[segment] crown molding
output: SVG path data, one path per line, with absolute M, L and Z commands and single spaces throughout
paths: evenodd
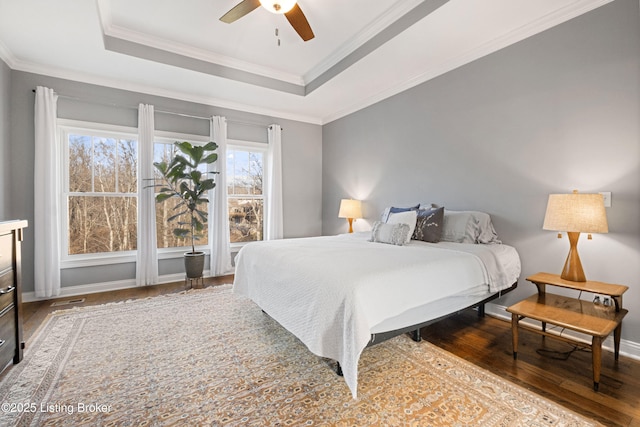
M 346 57 L 355 51 L 376 35 L 385 29 L 394 22 L 426 0 L 407 0 L 399 5 L 395 5 L 389 8 L 375 20 L 358 33 L 351 39 L 321 61 L 304 75 L 303 79 L 305 84 L 314 80 L 326 72 Z
M 218 65 L 265 77 L 300 86 L 304 85 L 303 77 L 298 75 L 284 72 L 222 55 L 203 49 L 164 39 L 113 24 L 110 3 L 106 0 L 98 0 L 96 4 L 98 16 L 101 27 L 103 38 L 110 37 L 169 52 Z
M 4 61 L 9 67 L 9 68 L 13 69 L 16 62 L 16 59 L 12 52 L 8 49 L 4 43 L 0 40 L 0 60 Z
M 265 77 L 300 86 L 305 85 L 302 76 L 287 73 L 267 67 L 260 66 L 255 64 L 215 53 L 202 49 L 153 36 L 122 27 L 111 25 L 103 25 L 103 35 L 122 40 L 191 58 Z
M 573 4 L 554 11 L 538 19 L 482 44 L 460 55 L 452 57 L 435 66 L 412 77 L 399 84 L 389 87 L 353 104 L 322 118 L 322 123 L 326 124 L 346 116 L 432 79 L 445 73 L 525 39 L 609 3 L 614 0 L 577 0 Z
M 115 79 L 107 78 L 86 73 L 82 73 L 54 67 L 20 61 L 16 61 L 11 68 L 15 70 L 84 83 L 91 84 L 167 98 L 206 105 L 260 115 L 318 125 L 322 124 L 319 117 L 304 115 L 241 103 L 219 98 L 195 95 L 182 92 L 169 90 L 153 86 L 147 86 Z

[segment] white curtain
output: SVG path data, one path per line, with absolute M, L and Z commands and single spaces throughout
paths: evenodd
M 230 236 L 227 199 L 226 166 L 227 134 L 227 123 L 225 117 L 213 116 L 210 122 L 210 137 L 218 146 L 216 152 L 218 156 L 217 161 L 209 166 L 210 171 L 220 172 L 214 175 L 216 186 L 212 191 L 212 197 L 210 196 L 208 225 L 211 238 L 210 245 L 210 273 L 215 276 L 229 274 L 232 270 L 230 243 Z
M 154 109 L 152 105 L 139 104 L 138 117 L 138 190 L 139 197 L 138 208 L 137 250 L 136 265 L 136 285 L 140 286 L 156 284 L 158 280 L 157 240 L 156 233 L 154 188 L 149 186 L 153 182 L 146 180 L 154 177 L 153 165 L 154 129 Z
M 271 124 L 268 129 L 268 142 L 267 163 L 268 167 L 265 182 L 266 186 L 265 215 L 265 240 L 282 239 L 284 234 L 283 219 L 282 171 L 281 150 L 281 135 L 282 131 L 280 126 L 276 124 Z
M 56 127 L 57 111 L 57 94 L 51 89 L 39 86 L 36 88 L 35 107 L 35 121 L 34 198 L 34 262 L 35 268 L 34 275 L 35 297 L 52 297 L 60 294 L 60 223 L 59 219 L 60 175 L 59 167 L 60 161 Z

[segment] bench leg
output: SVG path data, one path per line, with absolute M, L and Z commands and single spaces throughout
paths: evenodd
M 619 323 L 617 327 L 615 328 L 614 333 L 614 349 L 615 361 L 619 361 L 619 354 L 621 335 L 621 331 L 622 323 Z
M 519 315 L 512 313 L 512 336 L 513 352 L 513 356 L 514 360 L 517 359 L 518 343 L 518 329 Z
M 593 373 L 593 377 L 594 391 L 598 392 L 600 377 L 602 348 L 601 350 L 602 342 L 602 337 L 594 336 L 592 340 L 592 353 Z

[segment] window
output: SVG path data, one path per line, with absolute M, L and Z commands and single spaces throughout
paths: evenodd
M 227 150 L 227 189 L 229 212 L 230 234 L 231 244 L 254 241 L 263 240 L 264 197 L 263 188 L 267 145 L 242 141 L 229 140 Z
M 133 261 L 137 247 L 138 182 L 148 178 L 138 176 L 139 153 L 136 128 L 63 120 L 58 120 L 62 150 L 62 193 L 60 202 L 62 234 L 62 260 L 65 268 Z M 229 140 L 226 163 L 229 222 L 231 243 L 235 245 L 263 239 L 264 206 L 263 181 L 266 165 L 267 144 Z M 191 243 L 174 235 L 173 230 L 178 224 L 167 219 L 176 214 L 175 204 L 169 200 L 156 204 L 156 228 L 158 248 L 163 257 L 170 257 Z M 188 141 L 194 144 L 205 144 L 210 140 L 206 137 L 162 132 L 156 132 L 152 162 L 170 159 L 175 153 L 174 141 Z M 199 237 L 197 244 L 203 250 L 210 240 L 206 229 Z
M 136 134 L 119 131 L 106 127 L 102 130 L 68 127 L 61 127 L 64 157 L 63 208 L 64 250 L 63 259 L 71 256 L 104 253 L 122 253 L 135 250 L 137 243 L 137 168 L 138 150 Z
M 173 229 L 178 227 L 178 222 L 188 222 L 188 216 L 181 217 L 168 223 L 168 218 L 173 216 L 179 211 L 176 209 L 177 199 L 172 198 L 156 204 L 156 223 L 157 243 L 158 249 L 167 248 L 174 248 L 190 246 L 190 239 L 180 238 L 173 234 Z M 200 144 L 204 145 L 209 140 L 199 141 L 194 141 L 193 137 L 186 138 L 178 136 L 178 138 L 155 138 L 154 147 L 154 157 L 153 162 L 169 161 L 175 154 L 177 150 L 174 144 L 176 140 L 184 141 L 186 140 L 193 144 Z M 195 236 L 198 246 L 202 246 L 207 245 L 209 240 L 206 228 L 203 232 Z M 158 180 L 157 183 L 161 183 L 161 175 L 154 169 L 155 176 Z M 200 172 L 206 173 L 205 169 Z M 203 206 L 202 209 L 208 209 Z

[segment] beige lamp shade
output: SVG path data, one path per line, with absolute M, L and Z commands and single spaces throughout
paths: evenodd
M 346 199 L 342 199 L 340 205 L 338 217 L 341 218 L 351 218 L 353 219 L 358 218 L 362 218 L 362 213 L 361 202 L 360 200 Z
M 548 202 L 543 227 L 546 230 L 588 233 L 608 233 L 608 226 L 603 197 L 601 194 L 595 194 L 579 193 L 575 190 L 573 194 L 553 194 L 549 195 Z
M 346 218 L 348 222 L 349 226 L 349 233 L 353 233 L 353 220 L 356 218 L 362 218 L 361 201 L 357 200 L 349 199 L 342 199 L 340 205 L 338 217 L 341 218 Z
M 553 194 L 549 195 L 547 207 L 542 229 L 567 232 L 570 244 L 570 249 L 561 275 L 561 279 L 577 282 L 585 282 L 586 278 L 577 249 L 577 245 L 580 233 L 608 233 L 608 227 L 603 196 L 598 194 L 579 193 L 575 191 L 571 194 Z

